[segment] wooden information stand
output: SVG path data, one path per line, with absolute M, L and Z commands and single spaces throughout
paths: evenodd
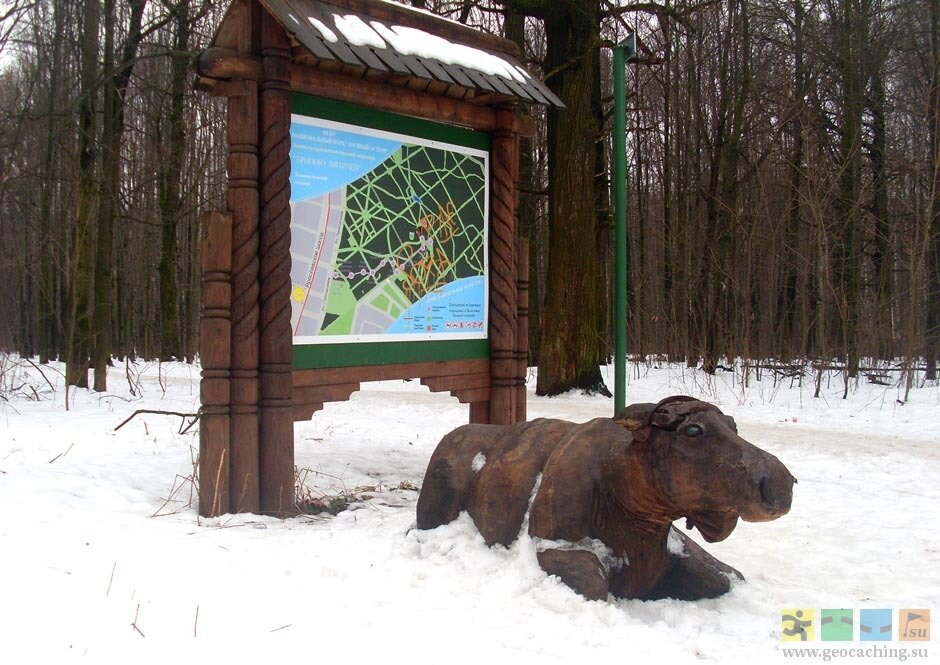
M 366 381 L 416 377 L 433 391 L 449 392 L 469 407 L 470 422 L 505 424 L 525 420 L 527 352 L 527 251 L 518 238 L 515 223 L 518 136 L 526 131 L 513 110 L 517 102 L 562 105 L 541 82 L 522 74 L 515 44 L 422 12 L 381 0 L 234 0 L 211 45 L 197 60 L 197 87 L 228 100 L 227 211 L 207 214 L 204 220 L 201 356 L 202 360 L 199 511 L 204 517 L 245 511 L 283 516 L 294 514 L 294 421 L 309 419 L 324 403 L 345 400 Z M 302 368 L 291 342 L 290 130 L 293 94 L 299 93 L 471 129 L 490 135 L 488 357 L 427 357 L 399 358 Z M 376 35 L 427 34 L 429 43 L 447 40 L 464 59 L 415 52 L 407 43 L 389 38 L 383 49 L 377 36 L 365 41 L 341 26 L 371 24 Z M 483 63 L 495 57 L 509 69 L 476 68 L 473 59 L 477 53 Z

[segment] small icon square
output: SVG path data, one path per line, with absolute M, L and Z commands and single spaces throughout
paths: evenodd
M 783 609 L 781 615 L 781 639 L 784 641 L 812 641 L 814 638 L 814 610 L 810 609 Z
M 930 609 L 899 609 L 899 639 L 902 641 L 930 641 Z
M 820 637 L 822 641 L 853 641 L 853 609 L 822 609 L 820 612 Z
M 891 641 L 893 633 L 892 620 L 892 610 L 888 609 L 861 609 L 859 619 L 859 636 L 861 641 Z

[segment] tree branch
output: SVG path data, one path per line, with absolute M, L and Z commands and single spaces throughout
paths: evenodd
M 187 413 L 171 411 L 140 409 L 134 412 L 117 426 L 115 427 L 113 431 L 117 431 L 138 415 L 146 414 L 178 416 L 184 418 L 198 418 L 199 413 Z
M 687 24 L 689 16 L 707 7 L 720 4 L 722 0 L 704 0 L 700 3 L 686 8 L 680 11 L 655 2 L 640 2 L 623 5 L 615 5 L 609 0 L 604 1 L 608 9 L 600 14 L 602 19 L 622 16 L 624 14 L 634 12 L 642 12 L 669 17 L 683 24 Z

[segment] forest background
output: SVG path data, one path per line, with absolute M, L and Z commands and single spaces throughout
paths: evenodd
M 732 367 L 797 374 L 840 368 L 847 380 L 934 381 L 940 353 L 940 0 L 673 0 L 629 3 L 604 0 L 414 0 L 413 5 L 516 41 L 528 66 L 567 104 L 566 110 L 529 109 L 537 131 L 521 150 L 519 228 L 530 241 L 530 365 L 538 366 L 538 393 L 554 394 L 574 388 L 605 392 L 599 368 L 613 353 L 613 225 L 611 185 L 612 47 L 632 31 L 640 37 L 637 57 L 628 65 L 629 351 L 636 363 L 652 358 L 701 366 L 709 373 Z M 107 390 L 107 367 L 119 358 L 195 359 L 198 346 L 201 215 L 225 207 L 225 105 L 193 88 L 192 57 L 207 45 L 228 4 L 209 0 L 12 0 L 0 7 L 0 350 L 66 361 L 69 384 L 92 387 Z

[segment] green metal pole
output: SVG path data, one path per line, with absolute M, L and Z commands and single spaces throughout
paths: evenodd
M 614 61 L 614 134 L 613 139 L 614 157 L 615 209 L 615 277 L 614 300 L 615 338 L 615 387 L 614 404 L 615 414 L 624 408 L 626 399 L 627 312 L 627 266 L 628 256 L 627 233 L 627 191 L 625 63 L 635 55 L 635 35 L 631 34 L 613 49 Z

